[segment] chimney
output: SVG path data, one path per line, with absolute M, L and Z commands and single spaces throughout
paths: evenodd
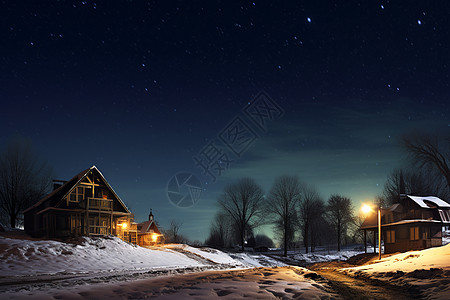
M 53 190 L 56 190 L 57 189 L 67 182 L 68 181 L 54 179 L 53 182 Z
M 153 221 L 154 219 L 154 217 L 152 213 L 152 209 L 150 209 L 149 220 L 149 221 Z

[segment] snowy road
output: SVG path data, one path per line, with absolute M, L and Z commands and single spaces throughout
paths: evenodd
M 160 276 L 152 278 L 134 280 L 126 282 L 92 283 L 74 286 L 55 285 L 46 287 L 42 285 L 36 289 L 29 285 L 27 289 L 5 292 L 1 297 L 8 299 L 140 299 L 154 297 L 161 299 L 183 299 L 187 298 L 204 299 L 238 299 L 242 298 L 253 299 L 299 298 L 314 299 L 331 299 L 338 298 L 323 280 L 313 280 L 308 277 L 315 277 L 314 274 L 302 268 L 292 267 L 277 267 L 273 268 L 264 268 L 218 271 L 209 271 L 171 276 Z
M 386 282 L 372 280 L 365 278 L 356 278 L 348 276 L 331 268 L 317 269 L 315 271 L 330 282 L 330 285 L 332 289 L 339 293 L 342 298 L 354 300 L 362 299 L 360 300 L 368 299 L 389 300 L 394 299 L 399 300 L 420 299 L 421 295 L 420 292 L 415 290 L 406 288 L 402 286 L 393 286 Z

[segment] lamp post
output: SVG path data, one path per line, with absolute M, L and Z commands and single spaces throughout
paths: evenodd
M 381 260 L 381 205 L 378 205 L 377 210 L 377 218 L 378 236 L 378 250 L 379 256 L 378 254 L 378 259 Z M 369 212 L 373 211 L 372 207 L 370 205 L 364 204 L 362 208 L 362 211 L 366 214 L 371 213 Z M 374 246 L 375 248 L 375 245 Z
M 378 237 L 379 253 L 378 259 L 381 260 L 381 208 L 382 207 L 378 206 Z

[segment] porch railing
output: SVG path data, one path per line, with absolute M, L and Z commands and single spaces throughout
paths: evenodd
M 96 226 L 90 225 L 89 228 L 89 233 L 93 235 L 105 235 L 109 234 L 109 227 L 107 226 Z
M 96 209 L 101 210 L 112 211 L 113 209 L 113 200 L 111 199 L 97 198 L 93 198 L 89 197 L 88 199 L 87 197 L 88 205 L 89 209 Z

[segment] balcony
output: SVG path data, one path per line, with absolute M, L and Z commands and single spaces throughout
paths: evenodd
M 89 210 L 95 210 L 108 211 L 112 211 L 113 209 L 113 201 L 112 199 L 96 198 L 92 198 L 90 196 L 87 200 Z

